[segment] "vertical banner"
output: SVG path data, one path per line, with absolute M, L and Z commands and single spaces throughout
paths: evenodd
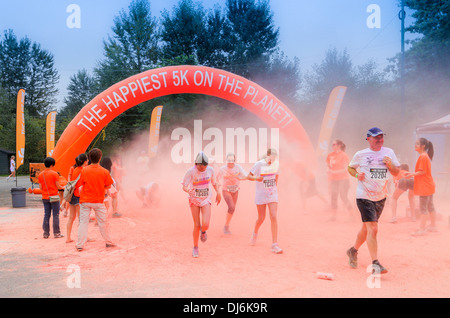
M 18 93 L 17 100 L 16 123 L 16 171 L 24 163 L 25 147 L 25 125 L 24 110 L 25 90 L 21 88 Z
M 325 156 L 328 152 L 330 140 L 335 124 L 337 118 L 339 113 L 342 102 L 347 89 L 347 87 L 343 86 L 336 86 L 332 91 L 329 97 L 326 110 L 323 118 L 316 152 L 317 156 Z
M 55 127 L 56 111 L 52 111 L 47 115 L 46 122 L 46 149 L 47 157 L 52 157 L 53 152 L 55 145 Z
M 150 127 L 149 142 L 148 157 L 150 158 L 155 157 L 157 152 L 159 140 L 159 135 L 161 118 L 163 106 L 158 106 L 153 109 L 151 117 Z

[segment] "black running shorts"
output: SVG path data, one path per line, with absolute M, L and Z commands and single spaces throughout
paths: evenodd
M 365 199 L 356 199 L 356 202 L 361 215 L 362 221 L 365 222 L 378 222 L 379 217 L 380 217 L 383 210 L 385 204 L 386 198 L 383 199 L 379 201 L 372 201 Z

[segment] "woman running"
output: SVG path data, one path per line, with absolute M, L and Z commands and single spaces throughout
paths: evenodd
M 211 216 L 211 201 L 212 195 L 211 186 L 216 190 L 216 203 L 219 204 L 221 200 L 221 196 L 219 191 L 219 187 L 217 184 L 213 168 L 208 166 L 208 157 L 202 152 L 200 152 L 195 159 L 195 166 L 188 170 L 185 175 L 182 182 L 183 190 L 189 194 L 189 204 L 194 223 L 193 236 L 193 241 L 194 245 L 192 255 L 194 257 L 199 257 L 198 241 L 200 236 L 201 242 L 206 242 L 207 238 L 206 230 L 208 230 Z
M 268 207 L 270 215 L 272 238 L 272 252 L 279 254 L 283 252 L 277 242 L 278 227 L 277 222 L 277 218 L 278 196 L 277 187 L 279 172 L 279 164 L 276 160 L 277 154 L 274 149 L 268 149 L 267 154 L 265 158 L 255 163 L 250 172 L 247 178 L 250 180 L 256 181 L 255 202 L 257 207 L 258 216 L 251 239 L 250 244 L 255 245 L 259 229 L 265 219 L 266 213 L 266 206 Z
M 227 164 L 221 167 L 218 173 L 217 179 L 219 184 L 223 186 L 222 191 L 222 195 L 228 207 L 225 224 L 223 231 L 227 235 L 231 234 L 229 228 L 230 222 L 232 218 L 235 211 L 238 195 L 239 190 L 240 180 L 246 180 L 247 175 L 243 168 L 238 164 L 235 163 L 235 155 L 232 153 L 228 153 L 226 159 Z

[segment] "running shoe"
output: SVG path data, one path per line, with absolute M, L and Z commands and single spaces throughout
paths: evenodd
M 411 234 L 413 236 L 423 236 L 427 234 L 425 230 L 420 229 L 416 231 Z
M 56 235 L 55 233 L 54 238 L 61 238 L 65 236 L 60 233 L 57 234 Z
M 437 227 L 434 227 L 430 225 L 430 227 L 429 225 L 426 229 L 426 231 L 431 232 L 438 232 Z
M 205 232 L 201 232 L 200 239 L 202 242 L 206 242 L 207 241 L 207 237 L 206 230 Z
M 283 253 L 283 250 L 279 247 L 278 243 L 273 243 L 272 246 L 272 252 L 276 254 L 280 254 Z
M 198 258 L 199 256 L 199 252 L 198 247 L 194 247 L 192 252 L 192 256 L 195 258 Z
M 389 221 L 389 223 L 397 223 L 397 218 L 396 217 L 392 217 Z
M 250 241 L 250 245 L 253 246 L 256 244 L 257 234 L 258 233 L 252 233 L 252 235 Z
M 223 232 L 225 233 L 223 234 L 230 235 L 231 233 L 230 229 L 229 231 L 229 226 L 224 226 Z
M 349 258 L 349 264 L 351 268 L 357 268 L 357 255 L 358 253 L 356 249 L 353 248 L 355 247 L 350 247 L 352 248 L 348 249 L 346 253 Z
M 388 271 L 384 266 L 380 264 L 378 260 L 374 260 L 372 263 L 372 274 L 384 274 L 388 272 Z

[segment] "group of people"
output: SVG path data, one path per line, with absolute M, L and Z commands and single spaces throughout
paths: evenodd
M 94 212 L 96 221 L 107 248 L 116 246 L 111 239 L 106 222 L 107 222 L 108 196 L 113 198 L 112 202 L 113 208 L 113 216 L 121 216 L 116 210 L 117 204 L 114 199 L 117 195 L 117 184 L 111 175 L 111 169 L 112 163 L 110 159 L 106 157 L 102 160 L 102 151 L 97 148 L 93 148 L 87 155 L 83 153 L 76 157 L 74 166 L 70 168 L 68 176 L 68 181 L 76 181 L 73 194 L 69 203 L 69 218 L 67 224 L 67 237 L 66 242 L 72 242 L 71 235 L 74 220 L 79 217 L 78 234 L 76 245 L 76 250 L 82 251 L 87 241 L 88 224 L 90 220 L 91 210 Z M 55 238 L 65 237 L 61 233 L 59 222 L 60 199 L 58 193 L 61 188 L 59 181 L 60 175 L 53 169 L 56 163 L 54 158 L 48 157 L 44 159 L 45 169 L 39 174 L 38 179 L 39 185 L 42 192 L 42 199 L 44 207 L 43 234 L 43 238 L 48 238 L 50 234 L 50 218 L 53 217 L 53 232 Z
M 277 152 L 269 148 L 264 158 L 255 163 L 248 174 L 236 161 L 235 154 L 229 153 L 226 157 L 226 165 L 222 166 L 216 176 L 214 169 L 208 165 L 209 160 L 204 152 L 200 152 L 195 159 L 195 165 L 186 172 L 182 182 L 182 188 L 188 195 L 188 200 L 194 224 L 193 235 L 193 246 L 192 257 L 199 257 L 199 240 L 206 243 L 211 214 L 212 196 L 212 188 L 216 193 L 215 201 L 218 205 L 223 197 L 228 207 L 224 228 L 224 234 L 231 234 L 230 223 L 236 208 L 241 180 L 256 180 L 255 199 L 258 215 L 250 241 L 251 245 L 255 245 L 259 229 L 263 223 L 268 209 L 270 214 L 272 237 L 272 252 L 279 254 L 283 252 L 277 243 L 278 233 L 277 216 L 278 198 L 277 183 L 278 185 L 279 165 L 277 160 Z
M 358 249 L 366 242 L 371 257 L 374 271 L 385 274 L 388 270 L 378 261 L 378 247 L 377 243 L 378 221 L 384 208 L 388 194 L 389 174 L 397 180 L 392 202 L 396 210 L 396 201 L 403 192 L 410 190 L 409 200 L 413 206 L 414 196 L 419 196 L 420 218 L 420 227 L 413 235 L 424 235 L 428 231 L 436 231 L 436 220 L 433 199 L 435 185 L 431 172 L 431 162 L 434 152 L 432 143 L 424 138 L 418 139 L 414 148 L 419 154 L 414 172 L 409 172 L 407 167 L 401 165 L 394 151 L 390 148 L 384 147 L 384 132 L 376 127 L 367 130 L 366 139 L 369 147 L 355 153 L 351 161 L 345 152 L 345 144 L 340 140 L 335 140 L 332 144 L 333 150 L 327 157 L 326 162 L 328 166 L 332 217 L 337 213 L 339 195 L 350 213 L 353 207 L 347 197 L 350 176 L 357 179 L 356 204 L 361 216 L 362 225 L 356 236 L 355 243 L 346 251 L 350 267 L 357 268 Z M 199 241 L 206 242 L 211 215 L 212 189 L 216 192 L 215 203 L 219 204 L 223 197 L 228 207 L 223 230 L 224 234 L 231 234 L 230 223 L 236 208 L 241 180 L 250 180 L 255 182 L 255 199 L 257 217 L 250 240 L 251 245 L 255 245 L 259 230 L 265 219 L 267 208 L 270 215 L 272 238 L 272 252 L 279 254 L 283 252 L 278 243 L 278 223 L 277 225 L 279 163 L 275 149 L 268 149 L 264 158 L 255 163 L 248 173 L 237 163 L 235 155 L 231 153 L 226 156 L 226 164 L 220 168 L 216 176 L 214 169 L 208 165 L 209 160 L 204 152 L 199 152 L 195 160 L 195 165 L 186 172 L 182 181 L 182 188 L 188 195 L 188 201 L 194 225 L 192 257 L 199 257 Z M 93 148 L 88 155 L 80 154 L 69 173 L 69 180 L 78 179 L 70 204 L 70 214 L 67 226 L 67 240 L 71 241 L 70 237 L 73 222 L 79 212 L 79 224 L 76 248 L 81 251 L 87 240 L 87 230 L 90 211 L 94 210 L 100 231 L 108 247 L 115 246 L 110 237 L 106 225 L 107 209 L 104 204 L 105 194 L 114 183 L 110 173 L 111 164 L 106 165 L 107 170 L 99 164 L 103 154 L 100 149 Z M 52 170 L 56 160 L 50 157 L 43 160 L 46 168 L 39 176 L 39 180 L 45 212 L 43 226 L 45 239 L 49 236 L 49 218 L 53 210 L 53 228 L 55 237 L 61 237 L 58 215 L 59 201 L 51 199 L 58 193 L 58 173 Z M 136 193 L 145 206 L 157 203 L 158 184 L 151 182 Z M 428 219 L 432 222 L 429 227 L 425 227 Z

